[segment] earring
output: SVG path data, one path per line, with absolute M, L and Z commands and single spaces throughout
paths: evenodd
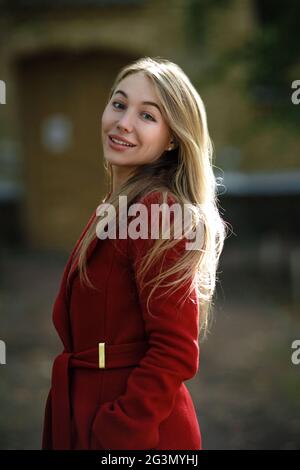
M 173 149 L 174 140 L 172 139 L 170 143 L 171 145 L 166 149 L 169 151 Z

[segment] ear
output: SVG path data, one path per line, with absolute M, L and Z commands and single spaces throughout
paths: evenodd
M 175 136 L 173 134 L 171 139 L 172 149 L 173 149 L 177 148 L 179 144 Z

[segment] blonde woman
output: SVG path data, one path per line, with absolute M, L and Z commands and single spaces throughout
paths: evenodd
M 53 320 L 65 349 L 53 360 L 52 383 L 46 404 L 42 449 L 171 450 L 202 449 L 202 438 L 193 401 L 184 382 L 196 375 L 199 363 L 199 337 L 207 334 L 218 263 L 226 234 L 226 224 L 220 217 L 217 206 L 216 185 L 212 167 L 212 146 L 208 131 L 204 104 L 190 80 L 178 65 L 165 59 L 144 57 L 123 68 L 116 77 L 102 117 L 102 140 L 105 165 L 110 181 L 105 200 L 93 213 L 67 262 L 53 310 Z M 155 204 L 170 208 L 153 214 L 152 209 Z M 193 234 L 199 246 L 187 249 Z M 183 226 L 182 236 L 175 235 L 175 224 Z M 187 205 L 190 215 L 188 224 L 182 216 Z M 121 218 L 121 200 L 126 202 L 126 209 Z M 158 237 L 151 236 L 154 225 L 158 230 Z M 169 216 L 169 237 L 164 224 Z M 183 212 L 170 210 L 175 203 Z M 124 237 L 124 227 L 129 229 Z

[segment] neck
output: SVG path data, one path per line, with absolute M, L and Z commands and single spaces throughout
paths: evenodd
M 129 178 L 134 172 L 136 168 L 137 167 L 122 167 L 113 165 L 113 176 L 112 193 L 113 193 L 117 192 L 120 188 Z

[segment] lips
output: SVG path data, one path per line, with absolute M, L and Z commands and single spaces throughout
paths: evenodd
M 109 139 L 117 145 L 123 145 L 127 147 L 135 147 L 136 145 L 124 138 L 120 136 L 116 135 L 108 135 Z

